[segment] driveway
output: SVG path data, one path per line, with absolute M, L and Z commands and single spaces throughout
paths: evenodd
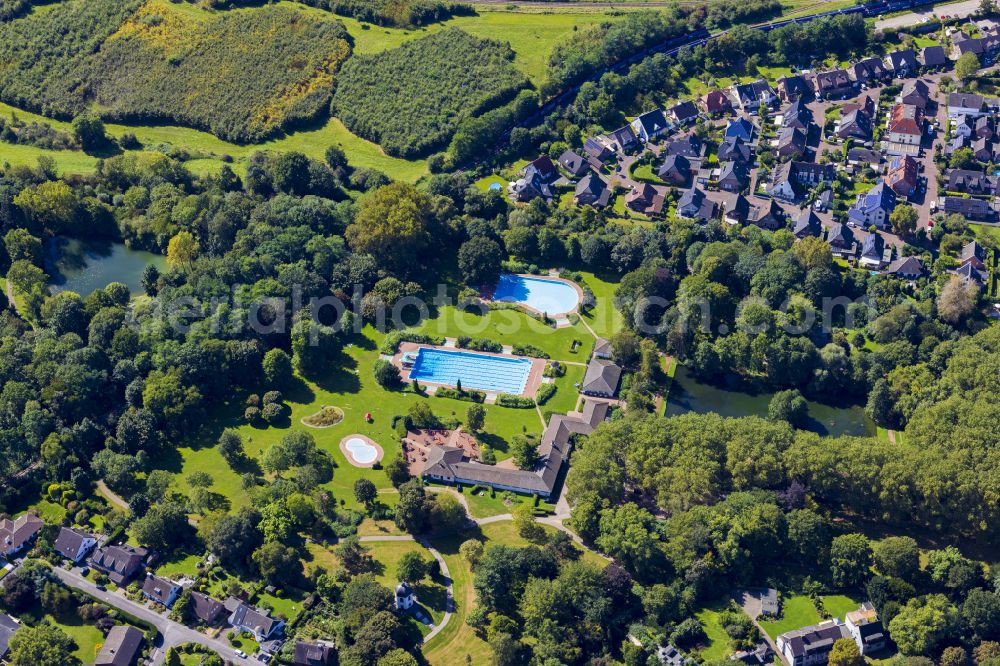
M 145 605 L 133 602 L 120 593 L 97 589 L 96 585 L 81 575 L 76 569 L 70 570 L 54 567 L 53 572 L 67 586 L 80 590 L 112 607 L 134 616 L 153 625 L 162 636 L 162 642 L 157 645 L 152 660 L 153 665 L 163 664 L 167 649 L 186 643 L 196 643 L 215 651 L 226 661 L 238 663 L 259 663 L 254 660 L 240 658 L 236 656 L 232 647 L 226 642 L 211 638 L 195 630 L 173 621 L 161 614 L 154 611 Z

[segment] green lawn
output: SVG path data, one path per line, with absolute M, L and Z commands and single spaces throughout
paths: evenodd
M 605 338 L 620 330 L 623 325 L 623 320 L 620 312 L 615 308 L 613 303 L 614 293 L 618 286 L 616 279 L 606 276 L 599 276 L 593 273 L 580 271 L 587 285 L 595 295 L 596 306 L 583 316 L 583 320 L 597 335 Z M 589 353 L 591 349 L 584 350 Z
M 163 562 L 156 570 L 157 575 L 165 577 L 172 577 L 175 575 L 182 575 L 193 578 L 199 573 L 197 565 L 201 560 L 201 556 L 179 552 L 174 554 L 171 558 Z
M 566 374 L 562 377 L 556 379 L 557 392 L 541 407 L 543 412 L 564 413 L 575 411 L 579 396 L 579 390 L 576 385 L 582 382 L 585 372 L 585 367 L 581 365 L 566 365 Z
M 782 599 L 782 619 L 776 621 L 760 622 L 761 626 L 772 639 L 783 633 L 806 626 L 816 624 L 822 620 L 811 599 L 804 595 L 796 595 Z M 846 595 L 824 595 L 822 599 L 827 612 L 833 617 L 843 620 L 845 613 L 859 608 L 859 601 Z
M 698 653 L 702 661 L 715 662 L 721 660 L 729 654 L 729 637 L 720 623 L 719 619 L 720 613 L 726 609 L 729 604 L 727 599 L 701 609 L 694 615 L 701 623 L 707 636 L 708 645 Z
M 43 499 L 30 506 L 29 510 L 33 511 L 41 518 L 48 523 L 53 524 L 61 524 L 66 515 L 66 509 L 60 505 L 47 500 Z

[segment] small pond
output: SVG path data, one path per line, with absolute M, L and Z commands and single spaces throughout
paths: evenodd
M 123 282 L 134 296 L 142 292 L 141 277 L 147 265 L 152 264 L 162 271 L 167 263 L 164 256 L 144 251 L 128 249 L 123 243 L 105 239 L 88 239 L 57 237 L 46 243 L 45 270 L 51 276 L 50 290 L 53 294 L 62 291 L 73 291 L 84 297 L 94 291 L 114 282 Z
M 683 365 L 679 365 L 670 390 L 667 407 L 667 416 L 675 416 L 689 412 L 702 413 L 714 412 L 726 417 L 767 416 L 769 402 L 773 394 L 769 393 L 752 394 L 734 390 L 728 390 L 699 382 L 691 376 Z M 861 406 L 836 407 L 809 401 L 809 422 L 807 429 L 825 436 L 876 436 L 876 427 Z

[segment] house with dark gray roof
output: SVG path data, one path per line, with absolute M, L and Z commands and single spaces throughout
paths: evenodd
M 776 642 L 778 649 L 790 666 L 821 666 L 827 663 L 830 653 L 835 642 L 843 638 L 851 638 L 847 628 L 840 620 L 834 619 L 812 626 L 805 627 L 779 635 Z
M 887 70 L 891 71 L 896 78 L 906 78 L 917 73 L 919 66 L 915 52 L 911 49 L 901 49 L 889 53 L 885 57 L 884 62 Z
M 751 83 L 733 85 L 728 91 L 734 107 L 738 107 L 749 113 L 757 113 L 761 107 L 770 107 L 777 99 L 777 95 L 766 80 L 761 79 Z
M 842 139 L 854 138 L 864 141 L 868 141 L 872 139 L 872 121 L 870 116 L 861 108 L 856 108 L 847 112 L 843 112 L 835 128 L 835 135 Z
M 715 217 L 716 207 L 715 202 L 707 198 L 704 192 L 700 188 L 694 187 L 683 192 L 677 203 L 676 212 L 678 216 L 701 222 L 707 222 Z
M 53 548 L 61 555 L 74 563 L 78 563 L 89 554 L 92 549 L 96 546 L 97 542 L 96 538 L 92 535 L 72 528 L 61 527 Z
M 600 141 L 595 138 L 589 138 L 585 141 L 584 148 L 584 152 L 592 159 L 602 163 L 613 157 L 614 153 L 610 148 Z
M 985 271 L 980 271 L 970 264 L 963 264 L 952 272 L 964 282 L 984 285 L 987 279 L 988 275 Z
M 880 235 L 876 233 L 872 233 L 864 238 L 862 245 L 862 250 L 859 263 L 862 267 L 877 270 L 882 268 L 886 262 L 884 241 Z
M 588 171 L 590 166 L 586 159 L 572 150 L 567 149 L 560 156 L 557 161 L 561 167 L 575 177 L 579 177 Z
M 731 225 L 738 224 L 746 224 L 750 211 L 750 203 L 748 199 L 741 194 L 738 194 L 731 204 L 726 205 L 723 217 L 724 221 Z
M 834 255 L 842 257 L 853 257 L 855 250 L 855 241 L 853 231 L 846 224 L 836 223 L 829 229 L 827 236 L 827 241 Z
M 795 127 L 782 127 L 778 132 L 777 140 L 775 148 L 778 157 L 782 159 L 798 159 L 806 153 L 807 136 L 804 131 Z
M 951 92 L 948 97 L 948 114 L 949 118 L 957 118 L 962 115 L 977 116 L 984 113 L 984 100 L 983 96 L 975 93 Z
M 958 196 L 942 196 L 939 202 L 939 209 L 945 214 L 958 214 L 968 219 L 984 221 L 996 218 L 996 211 L 990 207 L 989 203 L 982 199 L 967 198 Z
M 738 661 L 748 666 L 770 666 L 774 659 L 775 653 L 766 641 L 760 641 L 753 649 L 738 651 L 728 658 L 733 661 Z
M 812 122 L 812 113 L 804 103 L 800 101 L 795 101 L 786 108 L 782 115 L 781 128 L 797 128 L 806 131 Z
M 191 608 L 194 615 L 199 620 L 207 625 L 212 625 L 217 621 L 225 609 L 223 603 L 205 594 L 193 590 L 190 594 L 192 602 Z
M 703 141 L 696 135 L 692 133 L 681 139 L 675 140 L 666 145 L 666 155 L 681 155 L 688 158 L 699 158 L 704 154 L 705 148 Z
M 749 180 L 749 172 L 747 168 L 743 163 L 734 161 L 723 162 L 717 182 L 720 189 L 729 192 L 740 192 L 745 188 Z
M 668 666 L 683 666 L 687 662 L 683 656 L 672 644 L 657 647 L 656 657 L 661 665 Z
M 782 210 L 772 198 L 759 203 L 751 203 L 747 218 L 747 223 L 769 230 L 776 230 L 785 226 L 785 218 Z
M 131 626 L 119 625 L 112 628 L 108 634 L 94 662 L 95 666 L 133 666 L 139 653 L 144 639 L 143 633 L 138 629 Z
M 285 625 L 284 621 L 271 617 L 266 611 L 262 611 L 250 606 L 243 602 L 238 602 L 229 619 L 229 624 L 238 630 L 245 631 L 253 635 L 258 642 L 266 641 L 282 632 Z
M 0 519 L 0 557 L 11 557 L 26 549 L 44 525 L 44 521 L 34 514 L 27 513 L 13 520 L 6 518 Z
M 888 274 L 905 279 L 914 280 L 920 277 L 924 274 L 925 270 L 923 263 L 920 258 L 912 256 L 907 257 L 900 257 L 895 260 L 884 270 Z
M 576 185 L 574 197 L 574 203 L 579 206 L 588 205 L 598 208 L 607 206 L 611 196 L 611 192 L 606 182 L 598 175 L 594 172 L 589 172 Z
M 669 125 L 663 112 L 661 109 L 655 109 L 639 116 L 631 122 L 631 127 L 638 139 L 643 142 L 648 142 L 665 132 L 669 129 Z M 693 112 L 693 116 L 697 116 L 697 110 L 692 102 L 687 102 Z
M 896 193 L 881 179 L 877 184 L 866 192 L 859 194 L 855 203 L 848 211 L 848 218 L 860 227 L 865 228 L 873 225 L 881 229 L 887 229 L 889 225 L 889 217 L 896 205 Z
M 848 73 L 853 80 L 858 83 L 868 83 L 872 81 L 877 81 L 886 78 L 888 74 L 882 60 L 874 57 L 869 57 L 856 62 L 848 67 Z
M 798 191 L 803 189 L 808 190 L 822 183 L 832 183 L 836 176 L 836 171 L 834 165 L 808 162 L 789 161 L 778 165 L 771 174 L 771 178 L 767 190 L 771 196 L 788 201 L 794 200 L 798 195 Z
M 759 130 L 756 126 L 747 119 L 743 117 L 739 117 L 728 121 L 724 134 L 724 139 L 737 138 L 747 143 L 752 143 Z
M 930 93 L 927 84 L 923 81 L 919 79 L 910 79 L 904 84 L 900 95 L 900 102 L 903 104 L 918 106 L 926 111 L 930 101 Z
M 822 232 L 822 228 L 820 220 L 811 209 L 805 208 L 796 219 L 793 229 L 793 233 L 799 240 L 810 236 L 816 237 L 820 236 Z
M 689 181 L 691 177 L 691 165 L 689 159 L 683 155 L 677 154 L 672 154 L 666 156 L 657 173 L 658 177 L 665 182 L 680 186 L 686 185 Z
M 626 125 L 608 134 L 608 138 L 610 142 L 610 147 L 614 150 L 625 152 L 637 146 L 638 142 L 636 137 L 631 127 Z
M 848 612 L 845 617 L 845 625 L 862 655 L 867 655 L 885 648 L 887 641 L 886 633 L 876 611 L 871 603 L 863 602 L 858 610 Z
M 508 188 L 508 193 L 514 201 L 521 203 L 529 202 L 537 198 L 543 198 L 548 199 L 553 197 L 554 192 L 550 184 L 542 179 L 538 173 L 532 173 L 521 177 L 517 180 L 511 183 Z
M 90 563 L 94 568 L 106 573 L 111 581 L 119 586 L 124 586 L 142 567 L 148 554 L 147 550 L 143 548 L 136 548 L 126 545 L 110 545 L 96 550 L 90 559 Z
M 292 662 L 293 666 L 330 666 L 335 663 L 336 651 L 334 644 L 324 641 L 309 642 L 298 640 L 295 645 L 294 653 Z
M 612 361 L 599 359 L 592 359 L 588 364 L 583 382 L 582 381 L 580 392 L 585 395 L 601 397 L 612 397 L 616 394 L 622 371 L 621 367 Z
M 717 157 L 719 162 L 732 161 L 748 164 L 752 161 L 753 156 L 750 148 L 744 140 L 738 137 L 729 137 L 722 142 L 717 149 Z
M 938 45 L 934 45 L 923 48 L 918 58 L 925 69 L 944 67 L 948 62 L 946 53 L 944 47 Z
M 970 264 L 980 270 L 985 269 L 985 249 L 977 241 L 973 240 L 965 245 L 962 249 L 959 258 L 960 265 Z
M 21 624 L 15 619 L 3 613 L 0 613 L 0 661 L 7 655 L 9 642 L 12 636 L 21 628 Z
M 168 608 L 172 606 L 181 592 L 181 586 L 170 580 L 149 573 L 143 583 L 141 590 L 145 597 Z
M 695 121 L 698 117 L 699 113 L 695 104 L 691 101 L 685 100 L 668 109 L 667 114 L 672 121 L 678 125 L 685 125 Z
M 816 73 L 813 79 L 813 85 L 817 98 L 834 99 L 841 98 L 853 92 L 854 88 L 854 83 L 851 79 L 846 71 L 842 69 L 836 69 L 828 71 Z
M 785 102 L 791 102 L 811 95 L 812 91 L 808 83 L 803 76 L 794 74 L 788 76 L 779 78 L 776 82 L 777 93 L 780 99 Z
M 992 195 L 996 188 L 996 178 L 988 176 L 980 171 L 976 171 L 960 169 L 954 169 L 948 173 L 948 190 L 950 191 L 982 195 Z

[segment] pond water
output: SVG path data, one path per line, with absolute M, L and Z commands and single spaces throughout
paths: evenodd
M 677 369 L 669 394 L 666 416 L 673 416 L 689 412 L 702 413 L 714 412 L 726 417 L 767 416 L 768 408 L 772 393 L 753 394 L 720 388 L 699 382 L 690 375 L 685 367 L 681 365 Z M 809 413 L 810 421 L 806 428 L 825 436 L 876 436 L 876 427 L 861 406 L 836 407 L 809 401 Z
M 113 282 L 123 282 L 133 295 L 142 293 L 141 280 L 142 274 L 147 265 L 152 264 L 162 271 L 167 263 L 164 256 L 144 251 L 128 249 L 123 243 L 102 239 L 87 239 L 56 237 L 46 244 L 45 270 L 51 276 L 50 290 L 53 294 L 62 291 L 73 291 L 84 297 L 97 289 L 102 288 Z

